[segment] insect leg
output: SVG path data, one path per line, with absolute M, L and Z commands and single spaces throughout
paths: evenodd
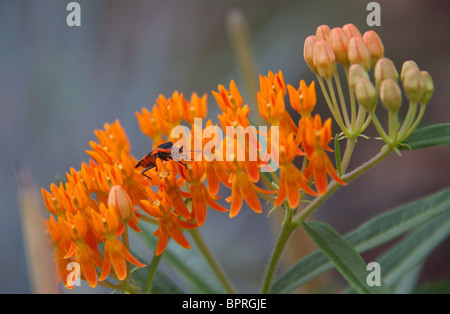
M 145 174 L 146 172 L 154 168 L 156 168 L 156 165 L 153 165 L 145 169 L 141 172 L 142 174 L 143 175 L 151 180 L 151 178 Z

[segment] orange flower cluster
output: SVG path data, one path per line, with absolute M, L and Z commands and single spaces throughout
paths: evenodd
M 96 287 L 98 280 L 105 280 L 109 276 L 123 281 L 127 276 L 126 260 L 140 267 L 146 266 L 132 256 L 126 246 L 118 239 L 123 235 L 126 225 L 140 233 L 138 226 L 139 215 L 133 207 L 147 199 L 145 187 L 146 183 L 138 171 L 134 168 L 136 161 L 130 154 L 130 147 L 125 132 L 117 120 L 114 124 L 105 124 L 105 130 L 95 132 L 99 142 L 90 142 L 91 150 L 86 152 L 93 158 L 88 164 L 83 163 L 80 170 L 71 169 L 70 173 L 66 173 L 67 182 L 58 185 L 50 184 L 50 192 L 45 189 L 41 189 L 46 208 L 52 215 L 45 222 L 54 250 L 55 260 L 60 277 L 65 284 L 70 281 L 67 265 L 73 260 L 80 265 L 82 278 L 86 280 L 92 287 Z M 111 265 L 115 270 L 111 274 Z M 103 253 L 99 248 L 103 246 Z
M 197 228 L 206 222 L 208 206 L 220 212 L 228 212 L 231 218 L 238 214 L 244 201 L 256 213 L 262 213 L 261 198 L 272 199 L 276 207 L 285 202 L 292 208 L 298 206 L 302 191 L 313 196 L 325 193 L 328 175 L 341 184 L 345 184 L 338 176 L 326 152 L 331 150 L 328 145 L 332 138 L 330 118 L 323 123 L 319 115 L 311 116 L 316 103 L 314 81 L 308 86 L 302 80 L 298 89 L 285 84 L 281 71 L 260 77 L 261 88 L 257 96 L 259 112 L 272 126 L 266 134 L 245 131 L 252 126 L 249 119 L 250 108 L 244 101 L 235 83 L 231 81 L 229 89 L 221 85 L 212 93 L 222 113 L 217 117 L 223 130 L 230 130 L 225 137 L 219 136 L 219 125 L 208 120 L 203 128 L 194 118 L 205 118 L 207 113 L 207 95 L 200 97 L 195 94 L 188 100 L 180 93 L 176 92 L 168 99 L 160 95 L 151 111 L 144 109 L 136 114 L 142 132 L 152 139 L 154 148 L 167 141 L 172 141 L 175 151 L 190 157 L 180 160 L 169 154 L 168 158 L 154 158 L 153 168 L 146 170 L 146 177 L 142 174 L 136 159 L 131 155 L 129 142 L 119 122 L 105 125 L 104 130 L 94 131 L 99 141 L 89 143 L 92 149 L 86 153 L 93 159 L 87 164 L 82 164 L 80 170 L 71 169 L 65 184 L 51 184 L 50 191 L 42 189 L 42 194 L 47 208 L 52 215 L 45 223 L 51 239 L 58 268 L 62 281 L 67 284 L 69 271 L 65 268 L 72 260 L 80 264 L 82 277 L 93 287 L 109 276 L 118 280 L 124 280 L 129 272 L 126 261 L 140 267 L 145 266 L 129 253 L 126 233 L 129 227 L 140 233 L 139 221 L 154 222 L 159 226 L 154 233 L 158 240 L 155 256 L 163 253 L 170 238 L 184 248 L 191 248 L 182 230 Z M 275 162 L 280 171 L 278 189 L 268 183 L 268 190 L 258 186 L 267 162 L 258 136 L 267 136 L 271 153 L 278 152 Z M 171 134 L 174 128 L 186 122 L 190 125 L 190 147 L 175 147 L 181 136 Z M 230 189 L 231 195 L 225 200 L 230 203 L 229 209 L 218 204 L 220 184 Z M 302 116 L 296 124 L 285 107 L 285 95 L 289 94 L 290 106 Z M 304 156 L 304 166 L 301 171 L 294 163 L 297 156 Z M 275 127 L 279 129 L 278 137 L 272 137 Z M 314 182 L 318 192 L 311 188 Z

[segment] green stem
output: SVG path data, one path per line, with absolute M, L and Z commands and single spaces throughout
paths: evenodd
M 162 256 L 162 253 L 161 255 L 155 256 L 152 259 L 151 264 L 150 264 L 145 288 L 145 292 L 146 294 L 150 294 L 151 292 L 153 280 L 156 273 L 156 270 L 158 266 Z
M 344 182 L 349 182 L 367 171 L 373 167 L 386 157 L 393 151 L 393 147 L 388 145 L 384 145 L 378 154 L 368 161 L 354 170 L 341 177 Z M 316 198 L 301 212 L 294 217 L 293 220 L 295 223 L 299 224 L 311 215 L 324 201 L 338 189 L 341 185 L 335 181 L 332 181 L 329 185 L 327 191 L 322 195 Z
M 190 229 L 189 232 L 203 255 L 225 289 L 227 293 L 232 294 L 237 293 L 231 284 L 220 266 L 204 241 L 201 235 L 197 229 Z
M 335 109 L 332 102 L 331 101 L 326 88 L 323 82 L 323 81 L 322 77 L 318 76 L 317 77 L 318 81 L 326 101 L 331 112 L 336 122 L 339 126 L 344 134 L 348 137 L 348 133 L 347 129 L 342 120 L 339 110 L 337 112 Z
M 124 224 L 124 230 L 122 234 L 122 240 L 124 245 L 129 252 L 129 238 L 128 225 L 126 224 Z M 130 263 L 127 259 L 126 262 L 127 275 L 128 274 L 129 274 L 130 267 Z
M 340 82 L 338 71 L 336 71 L 334 76 L 336 83 L 336 85 L 340 101 L 343 115 L 347 126 L 351 125 L 353 122 L 354 121 L 350 122 L 350 121 L 347 109 L 347 105 L 346 105 L 342 89 Z
M 292 220 L 293 212 L 288 206 L 284 206 L 286 214 L 282 225 L 283 227 L 277 243 L 271 257 L 266 273 L 261 292 L 264 294 L 270 293 L 270 288 L 272 281 L 274 275 L 279 261 L 281 257 L 283 251 L 292 233 L 299 224 L 293 224 Z
M 418 103 L 416 102 L 410 102 L 409 106 L 408 111 L 399 132 L 399 137 L 400 139 L 404 137 L 404 136 L 413 124 L 413 120 L 415 117 L 416 116 Z
M 352 129 L 353 133 L 355 131 L 356 115 L 356 105 L 355 96 L 353 91 L 349 83 L 348 83 L 348 87 L 350 99 L 351 113 Z M 345 71 L 347 80 L 347 82 L 349 82 L 349 67 L 345 67 Z
M 353 152 L 356 142 L 356 136 L 355 138 L 351 138 L 347 139 L 346 148 L 343 156 L 341 162 L 341 169 L 342 173 L 345 173 L 350 161 L 351 156 Z
M 405 138 L 405 139 L 411 135 L 411 134 L 418 126 L 422 119 L 425 112 L 426 106 L 426 105 L 421 104 L 420 110 L 418 115 L 414 123 L 409 129 Z
M 375 127 L 377 130 L 379 134 L 385 142 L 391 144 L 391 141 L 389 137 L 382 126 L 377 117 L 374 111 L 370 112 L 370 114 L 371 117 Z
M 334 107 L 335 111 L 339 116 L 342 122 L 342 116 L 340 112 L 339 105 L 338 106 L 336 95 L 334 89 L 333 84 L 331 79 L 327 80 L 326 80 L 328 88 L 329 88 L 331 97 L 332 103 Z M 346 126 L 346 130 L 347 129 L 351 126 L 348 124 L 349 125 L 345 125 L 345 123 L 342 124 Z

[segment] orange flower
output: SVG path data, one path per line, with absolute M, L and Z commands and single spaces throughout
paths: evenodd
M 160 190 L 165 192 L 171 200 L 171 204 L 173 205 L 175 210 L 186 219 L 189 220 L 191 219 L 191 215 L 183 199 L 185 197 L 191 197 L 190 193 L 182 191 L 180 188 L 184 183 L 184 179 L 177 177 L 180 165 L 175 161 L 171 160 L 167 162 L 163 162 L 161 159 L 156 159 L 156 172 L 155 168 L 147 172 L 151 178 L 153 183 L 158 186 Z
M 226 90 L 224 86 L 220 85 L 218 87 L 219 92 L 211 91 L 216 100 L 220 108 L 223 112 L 227 112 L 228 108 L 234 111 L 238 108 L 241 108 L 243 104 L 243 99 L 234 81 L 235 80 L 231 80 L 230 85 L 230 89 Z
M 121 186 L 130 197 L 124 202 L 112 202 L 113 209 L 116 218 L 120 211 L 123 222 L 139 232 L 137 225 L 139 221 L 134 211 L 134 201 L 139 205 L 141 200 L 147 198 L 144 185 L 146 181 L 134 167 L 136 160 L 129 154 L 130 146 L 125 133 L 118 120 L 114 123 L 104 125 L 104 130 L 95 130 L 99 143 L 91 142 L 92 151 L 86 151 L 92 158 L 88 164 L 82 163 L 80 172 L 71 167 L 70 173 L 66 173 L 67 183 L 58 185 L 50 184 L 50 191 L 41 190 L 46 208 L 53 215 L 44 223 L 50 235 L 59 274 L 63 282 L 67 283 L 68 272 L 65 268 L 69 262 L 74 261 L 80 264 L 82 276 L 93 287 L 97 285 L 97 268 L 102 269 L 102 281 L 110 272 L 111 261 L 119 278 L 124 278 L 127 274 L 123 271 L 121 259 L 129 259 L 132 263 L 136 261 L 118 238 L 124 229 L 122 222 L 115 226 L 114 219 L 104 217 L 109 217 L 105 209 L 112 186 Z M 99 244 L 106 241 L 103 251 L 104 261 L 100 256 Z M 109 229 L 105 229 L 103 218 L 109 223 Z M 144 265 L 137 261 L 136 265 Z
M 292 86 L 288 84 L 288 89 L 290 101 L 292 108 L 296 110 L 301 116 L 298 125 L 298 130 L 296 138 L 296 144 L 304 143 L 305 139 L 305 125 L 306 121 L 312 119 L 311 114 L 315 106 L 317 101 L 315 89 L 315 84 L 313 80 L 309 86 L 305 85 L 307 84 L 301 79 L 299 89 L 297 90 Z M 303 144 L 303 148 L 306 150 L 308 149 Z
M 324 194 L 327 188 L 327 174 L 331 176 L 334 180 L 343 185 L 347 184 L 337 175 L 337 171 L 334 167 L 325 151 L 332 151 L 328 145 L 332 138 L 331 127 L 331 118 L 327 119 L 323 125 L 320 116 L 316 115 L 313 121 L 307 121 L 307 125 L 305 133 L 306 142 L 305 145 L 309 147 L 308 152 L 308 165 L 305 171 L 305 175 L 309 180 L 313 175 L 315 184 L 319 193 Z
M 99 280 L 102 281 L 108 276 L 111 270 L 111 264 L 119 280 L 124 280 L 127 275 L 127 269 L 125 260 L 127 260 L 138 267 L 145 267 L 145 265 L 141 263 L 134 257 L 131 254 L 117 237 L 120 236 L 123 231 L 123 227 L 118 218 L 116 211 L 113 206 L 106 207 L 105 203 L 100 203 L 99 212 L 93 210 L 91 211 L 92 217 L 92 225 L 94 230 L 100 238 L 104 239 L 105 243 L 104 248 L 104 259 L 102 272 Z
M 300 80 L 300 85 L 298 90 L 292 86 L 288 84 L 288 89 L 290 101 L 292 108 L 296 110 L 301 116 L 303 118 L 311 117 L 311 113 L 315 106 L 317 101 L 315 89 L 315 83 L 313 80 L 309 86 L 307 86 L 304 80 Z
M 315 196 L 317 193 L 310 188 L 308 184 L 308 180 L 305 176 L 293 163 L 295 158 L 304 154 L 298 147 L 294 140 L 294 134 L 292 133 L 288 135 L 280 132 L 279 155 L 280 177 L 279 192 L 274 204 L 276 206 L 280 206 L 287 197 L 290 208 L 294 208 L 298 206 L 300 199 L 300 189 L 311 195 Z
M 89 234 L 91 231 L 87 222 L 80 212 L 73 216 L 69 213 L 68 220 L 61 220 L 61 225 L 64 235 L 70 239 L 70 246 L 64 258 L 67 259 L 75 256 L 75 261 L 79 264 L 82 272 L 85 275 L 86 279 L 91 287 L 95 287 L 97 284 L 97 278 L 96 265 L 100 267 L 102 263 L 99 254 L 95 241 Z
M 196 218 L 197 225 L 202 225 L 206 219 L 207 205 L 214 209 L 223 212 L 229 211 L 215 202 L 218 198 L 213 197 L 210 192 L 205 186 L 202 181 L 205 174 L 205 166 L 203 161 L 194 161 L 188 163 L 186 168 L 181 168 L 183 177 L 190 183 L 189 189 L 191 194 L 192 204 L 192 218 Z
M 194 122 L 194 118 L 205 118 L 207 114 L 207 96 L 206 94 L 201 97 L 200 97 L 195 93 L 194 92 L 191 96 L 190 102 L 186 101 L 183 102 L 183 106 L 184 118 L 188 123 L 192 125 Z
M 284 115 L 285 111 L 285 106 L 284 97 L 286 93 L 286 86 L 281 71 L 275 75 L 269 70 L 268 77 L 260 75 L 260 91 L 258 91 L 257 96 L 258 106 L 261 116 L 273 125 L 279 125 L 281 120 Z
M 198 224 L 190 223 L 180 219 L 178 214 L 170 210 L 172 206 L 170 200 L 167 195 L 163 194 L 154 197 L 153 202 L 147 201 L 143 201 L 143 205 L 146 207 L 146 211 L 150 213 L 152 216 L 157 218 L 159 224 L 159 228 L 153 234 L 158 237 L 158 242 L 155 254 L 157 256 L 163 253 L 168 243 L 169 237 L 172 237 L 178 244 L 184 248 L 189 249 L 190 245 L 180 229 L 192 229 L 198 227 Z
M 289 132 L 298 130 L 290 115 L 285 109 L 285 103 L 284 98 L 286 94 L 286 87 L 283 76 L 281 71 L 275 74 L 271 71 L 269 71 L 267 76 L 260 76 L 260 90 L 257 94 L 258 107 L 261 116 L 274 126 L 280 126 L 282 130 Z
M 247 170 L 252 168 L 252 162 L 241 161 L 237 161 L 232 158 L 233 156 L 228 156 L 223 163 L 226 168 L 230 173 L 229 181 L 231 184 L 231 196 L 226 199 L 226 201 L 231 202 L 230 215 L 229 213 L 230 218 L 236 217 L 240 210 L 244 199 L 251 209 L 257 213 L 262 213 L 262 208 L 257 193 L 272 194 L 272 191 L 267 191 L 258 187 L 255 183 L 259 180 L 259 169 L 256 175 L 252 170 Z

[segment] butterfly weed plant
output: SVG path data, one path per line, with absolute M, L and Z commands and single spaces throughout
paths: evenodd
M 66 181 L 41 190 L 45 205 L 50 215 L 44 220 L 59 277 L 66 288 L 72 289 L 75 275 L 92 287 L 102 286 L 128 293 L 178 292 L 182 290 L 171 280 L 157 280 L 165 276 L 158 267 L 160 261 L 167 253 L 169 240 L 187 250 L 196 245 L 200 256 L 211 268 L 211 275 L 217 277 L 218 287 L 208 288 L 207 279 L 190 276 L 188 266 L 179 275 L 187 278 L 189 292 L 198 292 L 195 287 L 204 284 L 203 292 L 238 293 L 201 237 L 201 227 L 208 223 L 207 216 L 211 210 L 220 212 L 224 219 L 232 219 L 247 207 L 255 215 L 278 211 L 284 215 L 278 239 L 263 274 L 259 293 L 290 293 L 326 270 L 335 267 L 348 282 L 353 290 L 360 293 L 388 293 L 394 291 L 395 285 L 425 258 L 450 233 L 450 190 L 445 190 L 386 212 L 368 221 L 349 234 L 342 236 L 327 223 L 310 220 L 311 215 L 337 190 L 345 187 L 391 154 L 401 155 L 401 150 L 411 150 L 449 142 L 449 124 L 444 124 L 418 129 L 434 89 L 431 76 L 413 61 L 406 61 L 399 68 L 385 55 L 382 40 L 372 29 L 363 34 L 351 23 L 340 27 L 319 26 L 315 34 L 305 38 L 303 53 L 304 59 L 317 80 L 286 83 L 280 70 L 259 76 L 259 89 L 254 96 L 256 103 L 246 103 L 234 81 L 227 86 L 220 85 L 211 94 L 186 96 L 176 90 L 169 98 L 160 94 L 151 110 L 144 108 L 135 114 L 141 131 L 152 140 L 153 148 L 172 147 L 176 149 L 161 155 L 149 154 L 146 161 L 151 169 L 144 169 L 132 153 L 129 140 L 119 120 L 105 124 L 103 129 L 94 131 L 98 140 L 90 142 L 89 160 L 66 173 Z M 276 276 L 280 259 L 293 232 L 302 227 L 319 249 Z M 382 282 L 368 286 L 366 264 L 359 254 L 409 231 L 408 237 L 391 248 L 379 261 L 383 270 Z M 378 153 L 357 168 L 349 169 L 349 162 L 361 136 L 376 144 L 383 143 Z M 128 232 L 135 232 L 136 236 L 155 244 L 149 260 L 143 260 L 130 244 Z M 207 117 L 209 106 L 218 106 L 220 112 L 216 125 Z M 268 125 L 257 130 L 250 120 L 258 114 Z M 328 106 L 331 118 L 326 119 L 315 112 L 316 106 Z M 372 124 L 379 136 L 371 139 L 363 134 Z M 74 274 L 67 266 L 71 261 L 79 264 L 81 272 Z M 326 103 L 317 103 L 316 90 L 322 91 Z M 399 119 L 399 109 L 407 104 L 406 117 Z M 223 202 L 220 190 L 229 189 L 229 196 Z M 339 144 L 345 142 L 345 148 L 341 154 Z M 183 259 L 171 254 L 170 259 Z

